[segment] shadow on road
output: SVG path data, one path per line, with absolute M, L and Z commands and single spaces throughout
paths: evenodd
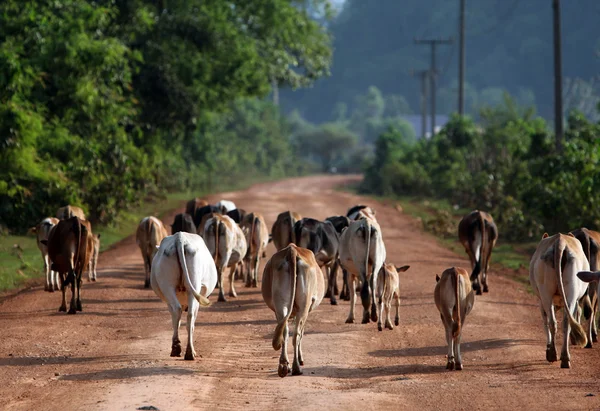
M 193 375 L 194 371 L 189 369 L 170 367 L 149 367 L 145 368 L 126 368 L 114 369 L 96 372 L 64 375 L 59 378 L 60 380 L 77 381 L 92 381 L 101 380 L 124 379 L 151 376 L 156 376 L 177 375 L 181 376 L 188 375 Z

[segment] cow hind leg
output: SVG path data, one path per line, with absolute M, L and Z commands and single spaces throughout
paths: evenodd
M 391 304 L 389 300 L 390 299 L 387 299 L 384 304 L 384 311 L 385 321 L 384 325 L 386 329 L 387 328 L 391 330 L 393 330 L 394 326 L 393 326 L 390 318 Z
M 337 292 L 337 266 L 335 263 L 333 267 L 328 267 L 327 269 L 329 272 L 328 291 L 331 305 L 338 305 L 336 296 Z
M 378 296 L 378 302 L 377 306 L 378 312 L 378 318 L 377 323 L 378 331 L 382 331 L 383 329 L 382 322 L 382 318 L 384 318 L 384 303 L 383 298 L 382 296 Z M 386 326 L 387 328 L 387 323 Z
M 222 285 L 223 272 L 225 267 L 222 265 L 218 267 L 218 277 L 217 286 L 219 290 L 219 294 L 218 299 L 219 302 L 226 302 L 225 295 L 224 297 L 223 283 Z
M 150 281 L 151 267 L 150 258 L 149 256 L 145 256 L 144 260 L 145 276 L 144 288 L 150 288 Z
M 349 301 L 351 297 L 350 298 L 350 294 L 348 282 L 348 274 L 346 270 L 342 268 L 342 279 L 343 283 L 342 288 L 340 295 L 340 299 L 347 301 Z
M 68 314 L 76 314 L 77 310 L 76 305 L 77 307 L 77 301 L 76 297 L 77 291 L 77 280 L 74 272 L 71 274 L 73 277 L 71 281 L 71 300 L 68 312 Z
M 258 273 L 260 261 L 260 253 L 257 253 L 257 254 L 254 259 L 253 263 L 252 287 L 257 289 L 258 277 Z
M 460 349 L 461 338 L 461 334 L 459 334 L 454 340 L 455 361 L 455 370 L 462 370 L 463 368 L 462 363 L 462 359 Z
M 81 294 L 81 288 L 82 282 L 81 277 L 80 277 L 77 282 L 77 291 L 76 310 L 78 311 L 82 311 Z
M 67 288 L 65 285 L 65 278 L 64 274 L 60 274 L 61 278 L 61 279 L 62 302 L 59 308 L 59 312 L 67 312 L 66 295 Z
M 482 280 L 483 292 L 489 292 L 489 290 L 487 280 L 487 271 L 483 269 L 482 270 L 482 274 L 481 272 Z
M 287 352 L 287 348 L 289 337 L 289 331 L 288 322 L 286 321 L 283 332 L 284 337 L 279 361 L 278 372 L 279 377 L 283 378 L 283 377 L 287 376 L 290 371 L 291 371 L 289 367 L 289 362 Z
M 376 301 L 375 294 L 377 279 L 376 277 L 377 273 L 375 273 L 371 276 L 370 280 L 371 300 L 371 321 L 375 322 L 378 321 L 378 314 Z
M 565 312 L 563 316 L 563 344 L 561 352 L 561 368 L 570 368 L 570 356 L 569 347 L 570 333 L 571 329 L 566 311 L 566 310 L 570 310 L 571 312 L 576 311 L 578 306 L 577 302 L 574 302 L 574 306 L 573 309 L 570 308 L 568 303 L 566 301 L 564 308 Z
M 449 315 L 450 320 L 443 318 L 446 334 L 446 340 L 448 345 L 447 362 L 446 369 L 450 370 L 454 370 L 455 366 L 454 347 L 454 339 L 452 335 L 451 314 Z
M 232 266 L 230 270 L 229 277 L 230 286 L 229 289 L 229 296 L 234 298 L 238 296 L 235 290 L 234 284 L 234 280 L 237 264 L 233 266 Z
M 54 282 L 53 273 L 51 269 L 50 268 L 48 255 L 46 254 L 47 255 L 43 255 L 44 265 L 44 270 L 46 278 L 45 286 L 43 291 L 52 292 L 54 291 Z
M 367 281 L 363 281 L 363 284 L 361 290 L 361 300 L 363 308 L 363 315 L 362 324 L 366 324 L 369 323 L 370 317 L 370 312 L 369 312 L 371 300 L 371 290 Z
M 171 357 L 180 357 L 182 349 L 181 347 L 181 343 L 178 336 L 179 327 L 181 321 L 182 307 L 175 297 L 175 303 L 170 303 L 169 308 L 172 318 L 173 331 Z
M 349 280 L 349 287 L 348 291 L 350 298 L 350 310 L 349 315 L 345 322 L 348 323 L 354 323 L 355 321 L 355 307 L 356 299 L 355 284 L 355 280 L 353 275 Z
M 557 329 L 556 319 L 555 317 L 554 308 L 552 304 L 548 304 L 548 308 L 544 308 L 543 302 L 540 306 L 542 317 L 547 338 L 546 358 L 548 362 L 553 362 L 557 361 L 557 354 L 555 346 L 555 337 Z
M 394 297 L 395 301 L 395 317 L 394 324 L 397 326 L 399 326 L 399 311 L 400 301 L 399 296 L 396 296 Z
M 298 314 L 296 321 L 294 336 L 294 356 L 292 368 L 292 375 L 302 375 L 303 373 L 300 366 L 301 366 L 300 360 L 302 356 L 300 352 L 300 348 L 301 338 L 305 322 L 306 319 L 301 317 Z
M 189 293 L 188 300 L 188 307 L 187 322 L 186 326 L 188 334 L 188 341 L 184 358 L 186 360 L 194 360 L 197 354 L 194 348 L 193 339 L 195 326 L 195 322 L 197 315 L 199 304 L 195 299 L 195 297 Z

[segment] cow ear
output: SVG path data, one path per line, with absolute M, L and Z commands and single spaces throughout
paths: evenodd
M 40 243 L 46 246 L 48 245 L 48 240 L 41 240 Z
M 577 273 L 577 275 L 582 281 L 587 282 L 597 281 L 600 280 L 600 271 L 593 272 L 589 271 L 582 271 Z
M 546 232 L 545 232 L 542 237 L 542 239 L 548 238 L 549 236 L 550 235 Z
M 440 280 L 439 274 L 438 276 L 436 273 L 436 282 L 439 282 Z
M 396 270 L 399 272 L 403 272 L 407 271 L 410 267 L 409 265 L 407 265 L 400 267 L 396 266 Z

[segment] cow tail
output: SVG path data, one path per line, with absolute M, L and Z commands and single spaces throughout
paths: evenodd
M 571 332 L 571 336 L 575 345 L 585 346 L 587 343 L 587 336 L 582 326 L 574 318 L 568 305 L 564 288 L 562 272 L 562 261 L 566 252 L 567 244 L 560 234 L 554 249 L 554 264 L 555 272 L 557 275 L 559 290 L 563 299 L 565 310 L 565 315 L 567 315 L 570 326 L 572 327 Z M 578 304 L 576 300 L 574 304 Z
M 367 283 L 368 268 L 368 264 L 370 253 L 370 248 L 371 232 L 372 228 L 370 224 L 367 222 L 365 222 L 366 226 L 365 232 L 366 238 L 366 246 L 367 244 L 366 251 L 365 261 L 364 274 L 364 279 L 366 285 Z
M 215 245 L 215 254 L 214 258 L 215 264 L 216 266 L 218 262 L 219 246 L 219 231 L 220 221 L 215 215 L 214 220 L 214 225 Z
M 455 296 L 455 300 L 456 299 L 452 314 L 452 333 L 454 338 L 458 337 L 460 333 L 461 329 L 460 306 L 460 291 L 459 274 L 457 269 L 453 267 L 453 272 L 451 277 L 451 281 Z
M 256 220 L 257 220 L 253 212 L 252 214 L 252 220 L 250 233 L 250 237 L 249 252 L 251 257 L 252 255 L 252 248 L 254 237 L 255 228 Z
M 471 274 L 470 279 L 472 281 L 476 281 L 481 271 L 485 269 L 483 265 L 484 261 L 484 256 L 483 258 L 485 247 L 486 241 L 487 235 L 486 237 L 485 222 L 480 212 L 478 212 L 479 227 L 474 229 L 477 230 L 478 228 L 481 232 L 481 242 L 479 256 L 478 260 L 476 260 L 475 265 Z M 473 233 L 473 240 L 475 237 L 475 233 Z M 471 242 L 471 247 L 473 246 L 473 242 Z
M 296 244 L 296 242 L 294 230 L 294 225 L 295 223 L 293 217 L 291 213 L 289 213 L 290 232 L 289 235 L 289 243 L 293 243 Z
M 287 258 L 288 265 L 293 273 L 291 285 L 291 295 L 290 306 L 281 321 L 277 323 L 272 343 L 275 350 L 280 350 L 285 336 L 283 334 L 289 318 L 292 312 L 294 304 L 297 285 L 297 251 L 295 247 L 291 246 L 286 256 Z
M 210 302 L 207 297 L 205 297 L 198 293 L 193 286 L 190 279 L 186 261 L 185 258 L 184 246 L 183 242 L 180 237 L 177 242 L 177 256 L 178 262 L 181 268 L 184 281 L 187 289 L 191 291 L 194 296 L 201 306 L 209 306 Z

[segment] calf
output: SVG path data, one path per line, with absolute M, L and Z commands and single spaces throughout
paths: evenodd
M 68 219 L 74 216 L 83 220 L 87 219 L 82 209 L 79 207 L 68 205 L 66 206 L 60 207 L 57 211 L 56 217 L 60 220 Z
M 48 255 L 48 251 L 47 242 L 50 231 L 59 221 L 59 219 L 52 217 L 48 217 L 43 220 L 36 226 L 31 228 L 30 231 L 36 234 L 36 243 L 41 253 L 44 264 L 44 271 L 46 280 L 44 290 L 48 292 L 53 292 L 59 289 L 59 274 L 51 269 L 51 262 Z M 42 243 L 43 240 L 46 243 Z
M 385 318 L 384 326 L 392 331 L 393 327 L 390 318 L 390 308 L 392 299 L 394 299 L 395 305 L 395 319 L 394 323 L 397 327 L 399 324 L 399 308 L 400 304 L 399 289 L 399 273 L 406 271 L 411 267 L 407 265 L 400 267 L 396 267 L 392 264 L 385 263 L 380 270 L 378 277 L 377 284 L 376 298 L 378 299 L 378 330 L 382 332 L 382 318 Z
M 193 334 L 199 305 L 206 306 L 210 304 L 208 297 L 215 288 L 217 280 L 217 274 L 214 262 L 202 238 L 198 235 L 183 232 L 179 232 L 163 239 L 152 263 L 151 272 L 151 287 L 160 299 L 166 302 L 172 317 L 173 331 L 171 357 L 181 357 L 181 345 L 178 335 L 183 309 L 187 309 L 187 320 L 188 342 L 184 359 L 193 361 L 196 355 L 193 344 Z
M 381 230 L 378 224 L 370 219 L 364 218 L 359 220 L 351 222 L 348 228 L 343 231 L 340 240 L 340 261 L 342 268 L 348 271 L 349 289 L 351 298 L 349 315 L 345 323 L 354 323 L 355 319 L 354 315 L 356 296 L 356 287 L 355 283 L 358 278 L 362 281 L 361 297 L 363 308 L 363 315 L 362 324 L 369 323 L 369 307 L 371 307 L 371 321 L 377 321 L 378 317 L 374 294 L 378 274 L 386 258 L 386 252 L 382 237 Z
M 325 275 L 328 280 L 328 284 L 327 288 L 330 299 L 331 305 L 337 305 L 332 272 L 332 267 L 338 259 L 339 243 L 339 238 L 334 226 L 330 221 L 323 222 L 310 218 L 304 218 L 294 224 L 294 243 L 300 247 L 306 248 L 312 251 L 320 267 L 325 268 Z
M 555 306 L 564 306 L 563 327 L 563 343 L 561 355 L 561 368 L 570 368 L 569 337 L 570 333 L 573 344 L 585 346 L 587 342 L 586 334 L 583 328 L 573 316 L 577 308 L 579 300 L 585 296 L 588 285 L 577 277 L 577 272 L 589 270 L 589 264 L 584 253 L 580 242 L 571 235 L 557 234 L 551 237 L 545 232 L 530 262 L 530 282 L 533 290 L 540 300 L 542 317 L 547 337 L 546 359 L 550 362 L 557 361 L 555 342 L 556 327 Z
M 302 341 L 308 313 L 316 308 L 321 302 L 324 292 L 324 280 L 312 251 L 291 244 L 274 254 L 265 266 L 262 283 L 262 292 L 263 298 L 269 308 L 275 312 L 277 323 L 272 342 L 273 348 L 277 350 L 281 349 L 278 370 L 279 377 L 285 377 L 290 371 L 287 353 L 288 335 L 288 321 L 290 317 L 295 317 L 294 346 L 294 357 L 291 371 L 293 375 L 301 375 L 302 371 L 300 367 L 304 365 L 302 349 Z
M 248 274 L 246 278 L 246 287 L 257 287 L 258 268 L 260 263 L 260 259 L 263 255 L 269 241 L 269 233 L 264 219 L 262 215 L 258 213 L 248 213 L 242 221 L 241 226 L 245 233 L 248 246 L 248 251 L 245 258 L 245 263 L 248 267 Z
M 286 211 L 279 214 L 271 229 L 271 237 L 274 245 L 277 251 L 281 250 L 291 243 L 294 243 L 294 224 L 303 218 L 298 213 L 291 211 Z
M 151 216 L 142 219 L 136 231 L 136 243 L 140 249 L 144 263 L 145 277 L 144 288 L 150 288 L 150 276 L 152 264 L 152 261 L 161 242 L 168 234 L 166 229 L 161 221 L 155 217 Z
M 486 212 L 475 210 L 467 215 L 460 221 L 458 229 L 460 242 L 464 247 L 471 261 L 472 272 L 470 277 L 473 284 L 473 288 L 479 296 L 482 294 L 479 278 L 481 272 L 481 282 L 483 286 L 483 292 L 488 292 L 487 273 L 489 266 L 492 250 L 498 238 L 498 231 L 492 217 Z
M 237 297 L 234 285 L 234 274 L 237 266 L 245 256 L 247 251 L 247 244 L 245 236 L 240 227 L 228 216 L 216 214 L 206 222 L 205 229 L 203 237 L 217 267 L 217 282 L 219 290 L 219 294 L 218 301 L 225 302 L 222 279 L 223 273 L 226 267 L 230 267 L 230 272 L 229 276 L 230 286 L 229 297 Z
M 41 240 L 42 244 L 47 245 L 48 249 L 48 255 L 52 263 L 50 268 L 59 273 L 61 279 L 62 303 L 58 312 L 66 312 L 66 287 L 71 284 L 72 295 L 68 314 L 74 314 L 78 311 L 82 311 L 81 296 L 81 282 L 82 274 L 88 264 L 88 243 L 90 234 L 83 220 L 76 217 L 72 217 L 68 219 L 59 221 L 50 231 L 48 236 L 48 240 Z
M 472 309 L 475 298 L 468 272 L 464 269 L 459 267 L 452 267 L 445 270 L 442 274 L 441 278 L 436 274 L 436 285 L 434 293 L 435 304 L 440 314 L 445 330 L 448 347 L 447 362 L 447 370 L 463 370 L 460 348 L 462 327 L 463 327 L 466 317 Z
M 189 214 L 190 216 L 194 216 L 195 213 L 197 209 L 202 207 L 208 205 L 208 202 L 197 197 L 193 199 L 188 201 L 186 205 L 185 213 Z
M 171 226 L 171 230 L 172 234 L 179 232 L 185 232 L 195 234 L 196 232 L 196 226 L 192 218 L 189 214 L 185 213 L 180 213 L 175 216 L 173 224 Z
M 88 273 L 88 280 L 93 282 L 97 281 L 97 262 L 99 254 L 100 244 L 100 234 L 91 234 L 89 243 L 88 247 L 89 261 L 87 269 Z
M 585 255 L 589 263 L 591 272 L 598 271 L 599 267 L 598 263 L 600 255 L 600 232 L 589 230 L 586 228 L 580 228 L 571 232 L 581 244 Z M 585 348 L 592 348 L 592 342 L 597 342 L 597 329 L 596 318 L 598 310 L 598 290 L 600 283 L 594 280 L 589 284 L 587 294 L 589 299 L 587 308 L 591 311 L 585 317 L 589 317 L 588 342 Z

